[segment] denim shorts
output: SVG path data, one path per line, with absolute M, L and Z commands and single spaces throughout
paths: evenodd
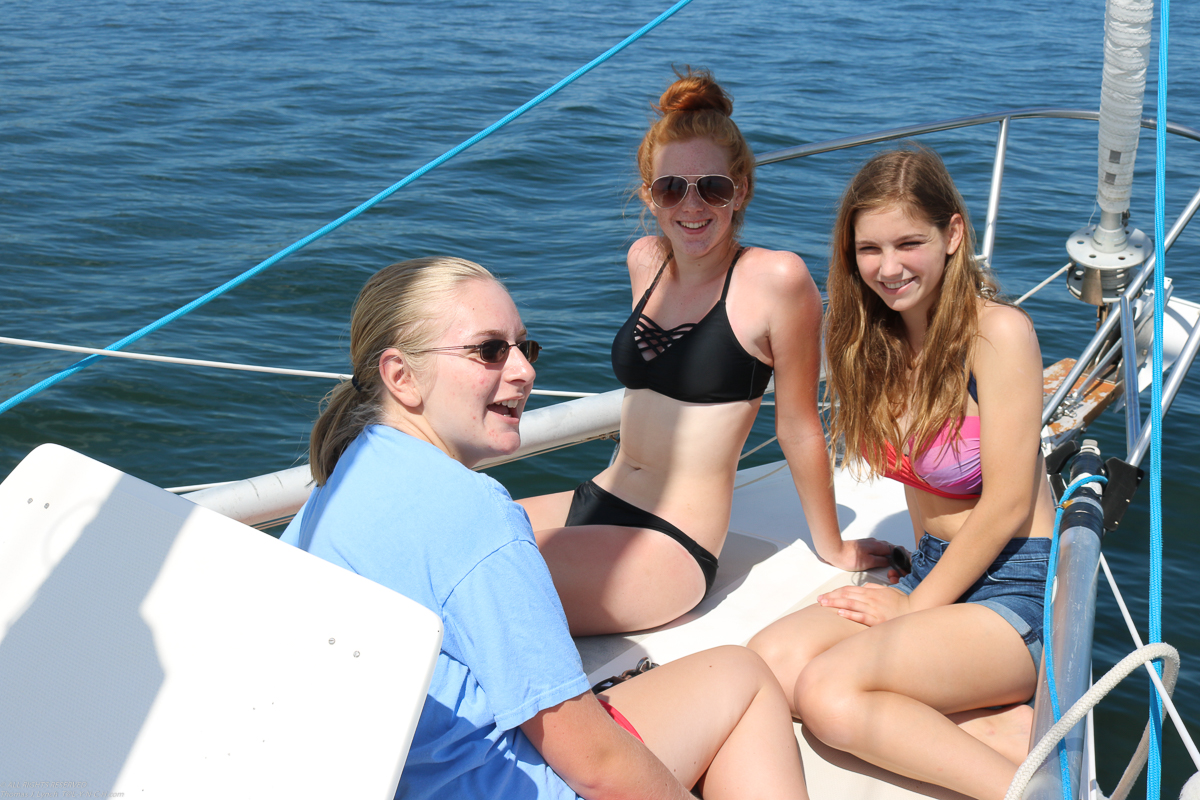
M 1050 538 L 1013 538 L 1003 549 L 981 578 L 972 585 L 956 602 L 975 603 L 992 609 L 1013 626 L 1022 637 L 1033 659 L 1035 670 L 1041 669 L 1044 595 L 1051 542 Z M 901 579 L 894 587 L 909 595 L 936 564 L 950 543 L 924 533 L 912 558 L 912 571 Z

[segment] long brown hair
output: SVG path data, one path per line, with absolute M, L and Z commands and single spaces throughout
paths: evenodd
M 865 466 L 868 477 L 880 476 L 887 467 L 882 442 L 889 442 L 898 453 L 905 451 L 904 442 L 912 439 L 914 455 L 925 451 L 947 423 L 956 431 L 961 427 L 967 396 L 967 362 L 979 329 L 980 299 L 993 299 L 999 289 L 992 276 L 974 257 L 974 237 L 966 206 L 939 156 L 927 147 L 913 145 L 876 154 L 859 170 L 841 198 L 831 243 L 831 259 L 827 284 L 829 303 L 825 327 L 826 393 L 831 402 L 831 451 L 835 454 L 838 441 L 844 438 L 846 463 Z M 965 232 L 957 250 L 948 256 L 938 296 L 929 311 L 929 322 L 918 365 L 906 340 L 903 320 L 862 280 L 857 265 L 854 224 L 860 212 L 884 210 L 897 207 L 947 233 L 954 215 L 961 215 Z M 898 418 L 908 412 L 907 430 L 899 430 Z
M 417 373 L 424 369 L 430 356 L 411 354 L 432 347 L 444 332 L 438 325 L 455 305 L 455 296 L 463 282 L 471 280 L 496 280 L 487 270 L 475 263 L 458 258 L 438 256 L 414 259 L 389 265 L 372 276 L 362 288 L 353 308 L 350 334 L 350 359 L 353 370 L 353 378 L 338 384 L 322 401 L 322 409 L 310 436 L 310 468 L 318 487 L 325 484 L 344 451 L 366 426 L 381 421 L 384 388 L 379 373 L 379 358 L 386 349 L 395 348 L 406 354 L 406 365 Z
M 638 150 L 637 161 L 643 189 L 647 190 L 654 178 L 653 161 L 655 155 L 663 145 L 697 139 L 708 139 L 727 152 L 729 159 L 729 175 L 739 187 L 744 186 L 746 193 L 740 206 L 733 211 L 732 228 L 735 239 L 743 224 L 746 208 L 754 193 L 754 155 L 740 130 L 731 118 L 733 103 L 732 97 L 717 83 L 709 71 L 685 66 L 683 71 L 675 70 L 677 79 L 669 86 L 653 109 L 658 117 L 644 136 Z M 669 252 L 669 244 L 663 240 L 664 251 Z

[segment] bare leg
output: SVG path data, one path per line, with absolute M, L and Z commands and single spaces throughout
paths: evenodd
M 794 691 L 800 715 L 811 732 L 825 743 L 900 774 L 937 784 L 977 798 L 1002 798 L 1016 770 L 1014 763 L 955 724 L 945 715 L 1025 700 L 1033 691 L 1036 674 L 1021 637 L 996 613 L 979 605 L 957 604 L 906 615 L 848 637 L 805 666 Z
M 981 709 L 948 715 L 950 719 L 966 732 L 1003 755 L 1018 766 L 1023 763 L 1030 750 L 1030 738 L 1034 715 L 1032 707 L 1021 703 L 1005 707 Z
M 564 492 L 518 500 L 529 514 L 540 551 L 549 568 L 569 623 L 572 635 L 581 636 L 642 630 L 664 624 L 691 610 L 704 596 L 705 586 L 703 574 L 692 556 L 677 542 L 658 531 L 605 525 L 564 527 L 574 492 Z
M 843 619 L 831 608 L 813 605 L 779 620 L 756 635 L 748 646 L 763 657 L 786 690 L 792 710 L 796 713 L 795 687 L 801 673 L 811 660 L 847 637 L 867 629 L 863 625 Z M 948 715 L 950 719 L 964 731 L 1003 755 L 1015 764 L 1020 765 L 1028 754 L 1030 732 L 1033 720 L 1032 709 L 1022 703 L 1005 707 L 973 709 Z
M 665 665 L 612 688 L 604 697 L 625 715 L 650 748 L 687 787 L 700 785 L 703 797 L 715 800 L 726 798 L 807 798 L 799 751 L 786 701 L 775 679 L 762 660 L 744 648 L 729 646 L 705 651 Z
M 539 548 L 548 566 L 568 619 L 572 635 L 580 636 L 640 630 L 665 624 L 691 609 L 703 598 L 705 587 L 703 574 L 695 560 L 679 543 L 659 531 L 611 526 L 594 525 L 536 531 Z
M 843 640 L 857 633 L 867 630 L 866 626 L 839 616 L 834 608 L 812 605 L 779 619 L 753 637 L 747 646 L 761 656 L 770 668 L 783 688 L 793 714 L 798 714 L 795 690 L 802 672 L 812 660 Z
M 544 529 L 564 527 L 573 497 L 573 491 L 566 491 L 553 494 L 543 495 L 520 499 L 516 502 L 524 507 L 530 519 L 532 527 L 535 532 Z

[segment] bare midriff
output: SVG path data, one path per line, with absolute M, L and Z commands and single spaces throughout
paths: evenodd
M 962 528 L 980 500 L 976 498 L 964 499 L 946 498 L 917 490 L 915 494 L 923 530 L 931 535 L 950 542 Z M 1035 537 L 1049 537 L 1052 533 L 1054 513 L 1054 505 L 1048 481 L 1043 478 L 1039 482 L 1033 511 L 1015 532 L 1012 538 Z M 1044 460 L 1039 456 L 1038 475 L 1045 475 Z
M 619 453 L 616 461 L 594 479 L 597 484 L 618 497 L 673 524 L 714 555 L 719 555 L 729 525 L 734 478 L 741 452 L 762 400 L 715 404 L 682 403 L 648 389 L 626 390 L 622 408 Z

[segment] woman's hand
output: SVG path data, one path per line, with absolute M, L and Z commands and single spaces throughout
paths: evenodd
M 818 604 L 835 609 L 844 618 L 870 627 L 908 613 L 911 609 L 909 596 L 898 590 L 877 584 L 867 584 L 863 586 L 845 586 L 818 596 Z
M 818 556 L 831 565 L 847 571 L 858 571 L 889 566 L 893 547 L 890 543 L 872 538 L 838 541 L 840 546 L 835 552 L 825 553 L 818 547 Z M 901 574 L 894 569 L 889 569 L 889 582 L 894 583 L 898 581 Z

